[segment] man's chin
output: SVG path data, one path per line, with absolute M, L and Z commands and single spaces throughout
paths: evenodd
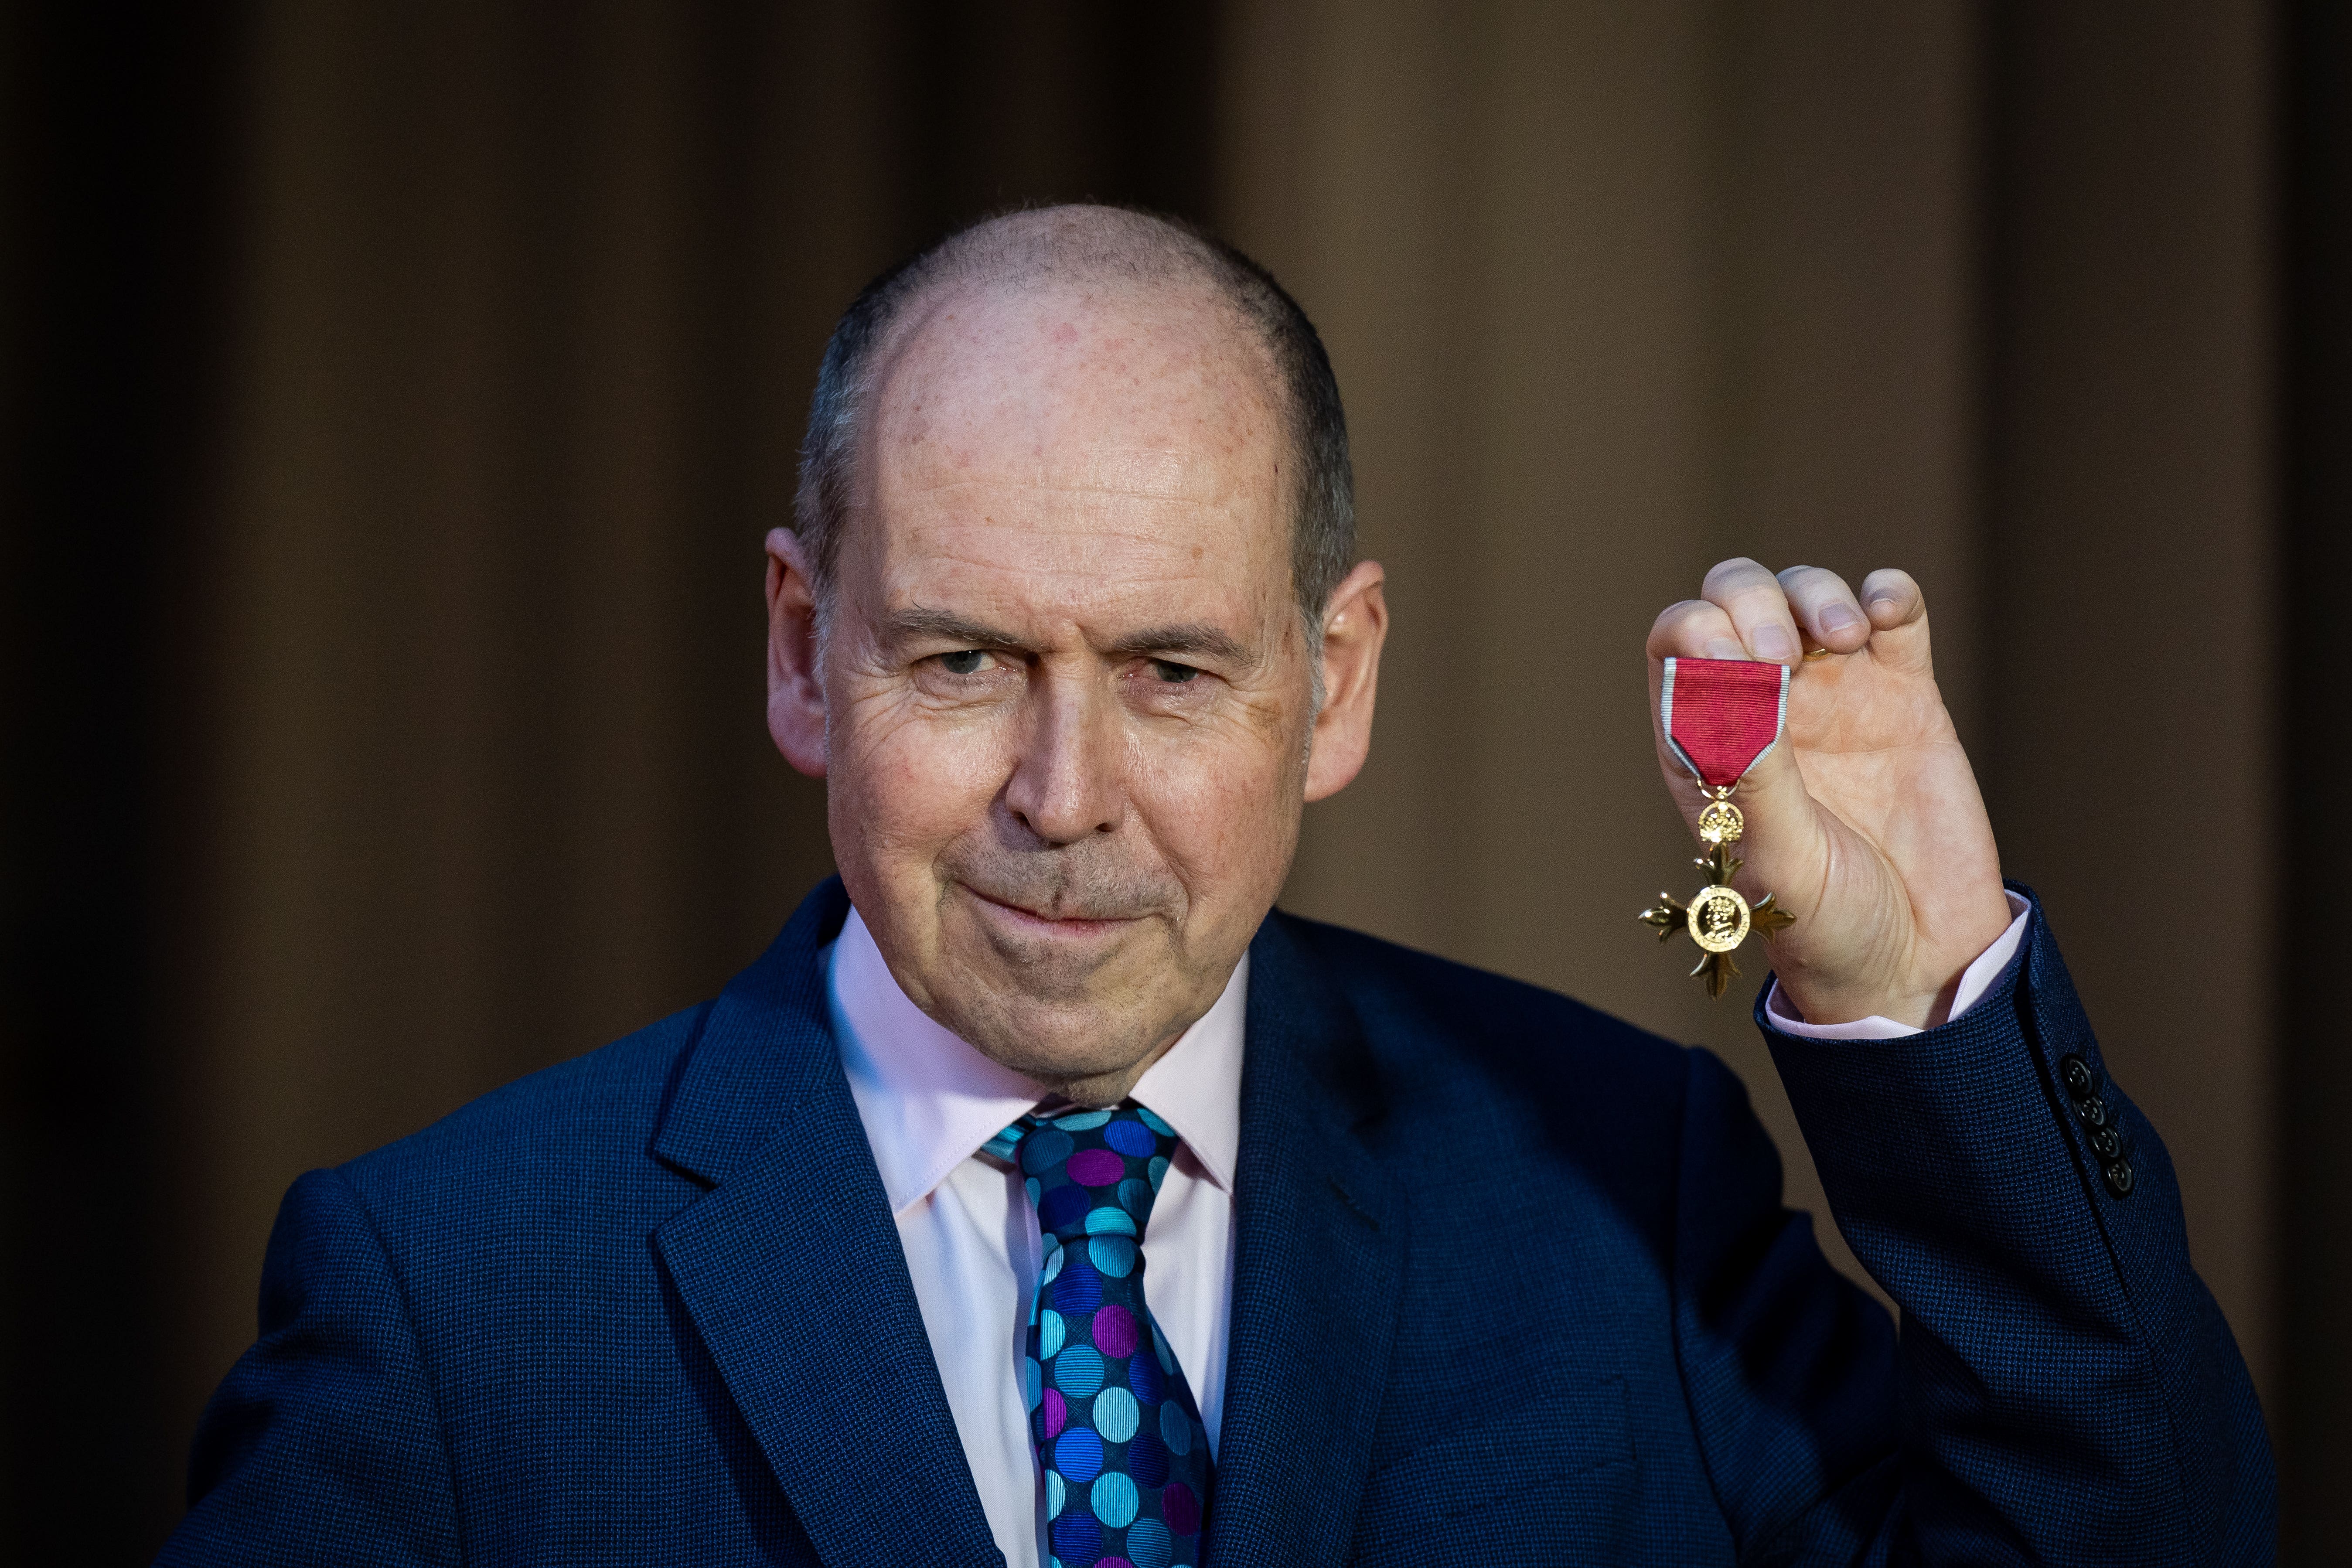
M 1167 1034 L 1171 999 L 1159 995 L 1170 974 L 1165 956 L 1157 942 L 1140 936 L 1104 952 L 1054 950 L 1007 956 L 992 942 L 945 952 L 947 984 L 933 989 L 942 1021 L 981 1052 L 1024 1075 L 1058 1086 L 1071 1079 L 1118 1074 L 1153 1052 Z
M 983 1055 L 1045 1085 L 1065 1089 L 1072 1081 L 1118 1079 L 1153 1055 L 1170 1030 L 1137 1016 L 1131 999 L 1042 997 L 1027 990 L 990 988 L 943 1022 Z

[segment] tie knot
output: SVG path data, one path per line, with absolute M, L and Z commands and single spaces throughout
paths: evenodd
M 1089 1237 L 1140 1237 L 1178 1141 L 1171 1125 L 1131 1100 L 1111 1109 L 1024 1116 L 992 1140 L 988 1148 L 1021 1169 L 1043 1232 L 1066 1244 Z

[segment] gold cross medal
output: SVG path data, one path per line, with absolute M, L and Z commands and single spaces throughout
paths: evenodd
M 1730 797 L 1746 773 L 1776 745 L 1785 722 L 1789 667 L 1765 662 L 1669 658 L 1665 660 L 1661 698 L 1662 732 L 1674 754 L 1690 772 L 1704 799 L 1696 827 L 1706 850 L 1693 862 L 1709 879 L 1686 904 L 1665 892 L 1637 918 L 1655 930 L 1662 943 L 1681 931 L 1702 951 L 1693 975 L 1702 978 L 1710 997 L 1720 997 L 1740 973 L 1733 955 L 1753 930 L 1767 934 L 1793 924 L 1796 918 L 1777 907 L 1774 895 L 1766 895 L 1752 907 L 1730 883 L 1745 862 L 1730 852 L 1744 834 L 1744 816 Z

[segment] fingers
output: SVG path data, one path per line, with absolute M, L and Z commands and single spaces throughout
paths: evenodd
M 1880 569 L 1864 579 L 1863 600 L 1874 629 L 1872 646 L 1874 657 L 1892 668 L 1916 675 L 1932 675 L 1933 665 L 1924 595 L 1916 581 L 1899 569 Z
M 1742 659 L 1749 657 L 1728 615 L 1720 606 L 1699 600 L 1685 600 L 1668 606 L 1655 620 L 1645 647 L 1650 658 L 1654 661 L 1669 658 Z
M 1786 593 L 1772 574 L 1755 561 L 1742 557 L 1720 563 L 1707 574 L 1701 589 L 1701 598 L 1719 607 L 1727 616 L 1748 656 L 1769 662 L 1792 664 L 1801 657 L 1802 646 Z
M 1842 577 L 1827 569 L 1797 565 L 1780 572 L 1777 580 L 1786 595 L 1796 621 L 1812 645 L 1840 654 L 1853 652 L 1868 641 L 1873 628 L 1859 601 Z
M 1874 626 L 1883 630 L 1907 625 L 1921 618 L 1925 613 L 1924 594 L 1911 575 L 1898 569 L 1885 568 L 1872 572 L 1863 582 L 1862 599 Z
M 1874 634 L 1917 626 L 1925 618 L 1924 595 L 1911 575 L 1897 569 L 1880 569 L 1864 577 L 1859 595 L 1837 573 L 1801 564 L 1774 574 L 1752 559 L 1736 558 L 1719 563 L 1706 575 L 1699 598 L 1669 605 L 1654 622 L 1646 647 L 1650 658 L 1751 658 L 1784 664 L 1798 662 L 1808 646 L 1840 654 L 1854 653 L 1870 642 Z

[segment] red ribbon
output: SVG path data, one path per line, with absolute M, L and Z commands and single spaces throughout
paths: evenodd
M 1784 722 L 1789 666 L 1759 661 L 1669 658 L 1665 659 L 1661 700 L 1662 726 L 1670 746 L 1700 782 L 1712 787 L 1734 784 L 1776 744 Z

